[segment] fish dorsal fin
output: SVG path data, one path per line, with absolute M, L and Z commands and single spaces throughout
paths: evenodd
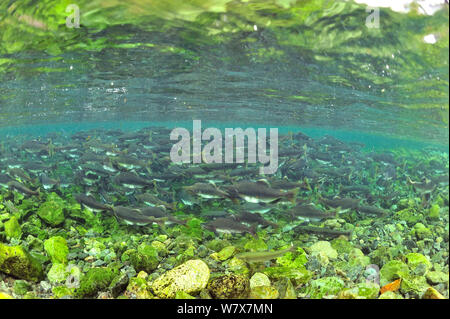
M 256 181 L 256 183 L 269 187 L 270 187 L 270 183 L 269 182 L 267 179 L 260 179 Z

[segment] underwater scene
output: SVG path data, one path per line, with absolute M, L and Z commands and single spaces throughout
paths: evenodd
M 126 0 L 0 0 L 0 299 L 449 299 L 449 13 L 447 0 Z

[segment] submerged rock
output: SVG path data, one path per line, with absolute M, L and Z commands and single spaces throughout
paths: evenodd
M 216 299 L 238 299 L 247 298 L 249 294 L 249 282 L 248 278 L 242 276 L 229 274 L 221 276 L 214 279 L 208 284 L 208 290 L 211 296 Z
M 319 241 L 309 247 L 311 254 L 322 254 L 328 258 L 329 259 L 336 259 L 338 255 L 337 251 L 331 246 L 330 242 L 326 241 Z
M 109 286 L 116 274 L 114 270 L 109 268 L 99 268 L 89 268 L 88 272 L 81 277 L 80 282 L 79 288 L 75 292 L 76 296 L 80 298 L 91 297 L 95 297 L 96 294 L 101 291 L 105 291 Z
M 32 281 L 39 281 L 43 276 L 43 270 L 42 266 L 39 261 L 30 255 L 25 249 L 20 246 L 8 246 L 0 243 L 0 271 L 13 276 L 19 278 Z
M 20 238 L 22 234 L 22 230 L 17 218 L 14 216 L 12 216 L 9 220 L 4 223 L 4 227 L 6 235 L 11 238 L 13 238 L 20 239 Z
M 69 249 L 68 248 L 66 240 L 63 237 L 59 236 L 55 236 L 50 238 L 44 242 L 44 248 L 47 253 L 50 257 L 52 261 L 52 263 L 57 263 L 66 264 L 68 260 Z
M 173 269 L 168 271 L 154 281 L 151 286 L 154 293 L 160 298 L 174 298 L 177 291 L 183 291 L 189 294 L 195 294 L 207 286 L 210 274 L 210 271 L 206 263 L 200 260 L 190 260 Z
M 270 279 L 265 274 L 257 272 L 250 278 L 250 287 L 251 289 L 258 286 L 270 286 L 271 284 Z
M 343 280 L 337 277 L 324 277 L 311 281 L 309 286 L 306 290 L 311 299 L 321 299 L 326 296 L 335 296 L 341 291 L 344 286 Z

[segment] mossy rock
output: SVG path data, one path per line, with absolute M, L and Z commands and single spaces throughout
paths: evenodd
M 106 291 L 112 281 L 117 274 L 113 269 L 97 267 L 89 269 L 87 273 L 81 276 L 80 281 L 80 285 L 78 289 L 76 289 L 75 293 L 78 298 L 95 297 L 96 294 L 101 291 Z
M 440 206 L 437 204 L 433 204 L 429 210 L 429 211 L 428 217 L 431 219 L 439 219 L 440 215 Z
M 129 281 L 128 285 L 126 289 L 125 295 L 131 295 L 136 298 L 139 299 L 150 299 L 154 298 L 153 294 L 150 292 L 150 288 L 148 283 L 146 279 L 141 276 L 138 275 L 138 277 L 134 277 L 129 279 Z
M 263 274 L 264 273 L 256 272 L 250 279 L 250 289 L 253 289 L 254 287 L 261 286 L 270 286 L 271 284 L 270 280 L 267 275 Z
M 235 258 L 230 259 L 227 261 L 226 262 L 226 266 L 229 271 L 235 274 L 247 276 L 250 272 L 250 271 L 247 266 L 247 263 L 244 261 L 238 258 L 234 257 Z
M 380 299 L 404 299 L 401 295 L 396 293 L 392 291 L 386 291 L 377 298 Z
M 416 223 L 414 226 L 412 231 L 410 232 L 414 235 L 420 240 L 427 238 L 431 238 L 432 237 L 432 233 L 430 229 L 427 228 L 424 224 L 420 223 Z
M 383 286 L 397 279 L 402 278 L 408 275 L 409 273 L 409 268 L 406 264 L 399 260 L 392 260 L 388 262 L 381 268 L 380 273 L 380 285 Z
M 62 203 L 55 201 L 47 201 L 40 206 L 37 211 L 37 215 L 44 221 L 51 226 L 55 227 L 63 223 L 65 219 L 64 212 L 64 207 Z
M 448 285 L 449 280 L 449 276 L 448 272 L 447 274 L 441 271 L 429 271 L 426 275 L 426 277 L 429 283 L 433 284 L 433 285 L 441 283 L 447 283 Z
M 367 299 L 375 299 L 379 296 L 380 287 L 377 283 L 371 282 L 362 282 L 364 283 L 359 283 L 357 286 L 358 292 L 358 296 L 363 297 Z
M 224 275 L 213 279 L 208 285 L 208 290 L 211 296 L 216 299 L 238 299 L 247 298 L 249 294 L 249 281 L 247 277 L 236 275 L 230 274 L 228 275 Z
M 407 261 L 407 263 L 413 274 L 418 275 L 424 276 L 432 267 L 432 265 L 430 261 L 429 261 L 427 257 L 419 253 L 410 253 L 406 255 Z
M 233 256 L 234 253 L 235 255 L 236 249 L 234 246 L 228 246 L 226 247 L 225 247 L 218 252 L 211 254 L 210 257 L 218 261 L 224 261 L 228 259 Z
M 408 294 L 412 295 L 416 298 L 421 297 L 430 286 L 429 286 L 425 277 L 421 276 L 407 275 L 402 278 L 401 286 L 400 287 L 400 291 L 404 294 L 408 293 Z
M 317 254 L 321 253 L 324 255 L 329 259 L 335 259 L 339 256 L 338 255 L 337 251 L 331 246 L 330 242 L 326 241 L 319 241 L 310 246 L 309 249 L 312 255 L 313 254 Z
M 353 246 L 347 239 L 337 238 L 331 241 L 331 247 L 333 248 L 340 254 L 350 253 L 350 252 L 353 248 Z
M 252 299 L 276 299 L 279 297 L 279 293 L 277 289 L 275 287 L 269 286 L 258 286 L 251 288 L 249 298 Z
M 307 283 L 312 277 L 312 273 L 305 268 L 304 266 L 300 266 L 296 268 L 292 267 L 284 266 L 277 267 L 266 267 L 263 271 L 268 277 L 272 279 L 276 279 L 287 278 L 291 280 L 296 286 Z
M 4 223 L 5 234 L 9 237 L 12 238 L 20 239 L 20 238 L 22 234 L 22 230 L 17 218 L 14 216 L 12 216 L 9 220 Z
M 14 288 L 14 293 L 17 295 L 21 296 L 25 295 L 28 291 L 32 290 L 32 288 L 31 284 L 26 281 L 22 280 L 15 280 L 13 288 Z
M 326 296 L 337 296 L 339 292 L 343 289 L 344 285 L 344 281 L 337 277 L 324 277 L 311 281 L 308 288 L 307 287 L 306 292 L 310 297 L 312 299 L 321 299 Z
M 68 260 L 67 257 L 69 253 L 69 250 L 67 245 L 67 241 L 63 237 L 59 236 L 53 236 L 55 237 L 50 237 L 48 240 L 44 241 L 44 248 L 47 253 L 50 257 L 52 261 L 52 263 L 56 263 L 67 264 Z
M 56 283 L 60 283 L 65 281 L 69 274 L 67 270 L 67 266 L 65 264 L 59 263 L 54 263 L 48 272 L 47 275 L 49 282 L 54 284 Z
M 75 288 L 69 288 L 65 286 L 57 286 L 52 288 L 52 293 L 54 298 L 58 299 L 66 297 L 72 297 L 74 294 Z
M 183 291 L 189 294 L 195 294 L 206 287 L 210 276 L 210 271 L 208 266 L 201 260 L 190 260 L 168 271 L 159 277 L 152 283 L 151 287 L 154 293 L 160 298 L 174 298 L 177 291 Z
M 43 278 L 44 272 L 41 263 L 35 258 L 30 255 L 23 247 L 19 246 L 8 246 L 0 243 L 0 271 L 15 277 L 22 279 L 33 281 L 38 281 Z

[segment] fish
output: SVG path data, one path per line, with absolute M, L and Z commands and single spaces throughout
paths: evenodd
M 9 183 L 13 181 L 15 181 L 7 174 L 0 174 L 0 186 L 5 187 L 3 188 L 7 188 L 9 187 L 8 184 Z
M 201 212 L 201 216 L 204 217 L 218 218 L 219 217 L 225 217 L 230 215 L 229 213 L 223 210 L 214 210 L 210 211 L 204 210 Z
M 272 203 L 280 201 L 287 199 L 293 203 L 295 203 L 295 198 L 298 191 L 298 188 L 291 191 L 285 192 L 274 189 L 270 187 L 266 181 L 261 180 L 256 182 L 246 181 L 240 182 L 233 185 L 227 188 L 227 192 L 233 196 L 237 196 L 243 199 L 248 202 L 253 203 Z
M 202 197 L 200 198 L 209 199 L 222 199 L 229 198 L 229 194 L 219 189 L 218 187 L 211 183 L 196 183 L 190 186 L 184 186 L 183 189 L 190 193 Z
M 110 211 L 111 207 L 98 202 L 91 196 L 86 195 L 82 194 L 79 194 L 75 195 L 75 199 L 82 207 L 82 208 L 86 207 L 89 211 L 93 212 Z
M 325 219 L 333 218 L 337 217 L 335 212 L 330 213 L 317 208 L 316 206 L 310 203 L 311 204 L 301 204 L 297 205 L 288 211 L 288 214 L 292 216 L 294 218 L 298 218 L 302 219 L 319 221 Z
M 114 177 L 114 181 L 116 184 L 121 185 L 127 188 L 133 189 L 140 188 L 152 187 L 154 186 L 153 182 L 148 181 L 131 172 L 123 172 Z
M 39 187 L 35 192 L 24 185 L 16 181 L 12 181 L 7 184 L 8 186 L 8 188 L 13 189 L 27 195 L 35 195 L 33 196 L 39 195 Z
M 327 205 L 335 208 L 339 207 L 342 209 L 357 209 L 359 206 L 360 200 L 349 198 L 339 198 L 329 199 L 323 198 L 322 197 L 321 202 Z
M 293 228 L 293 230 L 297 233 L 305 233 L 314 234 L 320 236 L 334 238 L 334 237 L 345 236 L 350 237 L 352 233 L 351 231 L 343 231 L 325 228 L 321 227 L 309 226 L 304 226 L 300 225 Z
M 48 190 L 53 188 L 59 184 L 59 180 L 57 180 L 50 178 L 44 173 L 42 173 L 39 178 L 42 185 L 45 190 Z
M 164 207 L 160 207 L 154 206 L 156 207 L 149 207 L 141 208 L 140 211 L 144 216 L 159 218 L 167 218 L 167 221 L 173 223 L 184 225 L 186 224 L 186 222 L 178 219 L 166 213 Z
M 235 256 L 235 257 L 244 261 L 248 263 L 261 262 L 265 262 L 282 256 L 288 252 L 293 252 L 297 249 L 296 248 L 295 246 L 291 246 L 291 247 L 286 249 L 275 251 L 264 251 L 246 252 L 240 253 L 236 255 Z
M 357 207 L 358 212 L 359 212 L 376 215 L 380 216 L 384 216 L 388 213 L 383 209 L 375 206 L 361 205 Z
M 175 209 L 175 203 L 168 203 L 164 201 L 149 193 L 142 193 L 144 194 L 135 195 L 136 199 L 146 204 L 146 205 L 154 207 L 155 206 L 164 206 L 166 209 L 173 210 Z
M 257 213 L 253 213 L 246 211 L 241 211 L 240 213 L 235 216 L 235 219 L 241 222 L 252 223 L 250 224 L 255 223 L 255 224 L 267 227 L 268 226 L 272 226 L 273 228 L 277 228 L 280 226 L 277 224 L 269 221 L 263 218 L 261 214 Z
M 231 206 L 235 210 L 244 211 L 248 211 L 252 213 L 257 213 L 264 214 L 269 212 L 275 207 L 273 206 L 268 204 L 262 203 L 256 203 L 244 202 L 244 203 L 236 205 Z
M 121 206 L 113 206 L 112 209 L 114 215 L 118 218 L 122 220 L 129 225 L 136 225 L 141 226 L 148 225 L 153 223 L 157 223 L 161 226 L 164 226 L 164 221 L 167 219 L 156 218 L 148 216 L 143 215 L 141 211 L 138 209 L 129 208 Z
M 208 230 L 212 231 L 216 233 L 227 233 L 231 234 L 236 233 L 242 234 L 245 233 L 249 233 L 252 235 L 256 235 L 256 226 L 248 227 L 232 218 L 217 218 L 207 223 L 203 224 L 203 227 Z
M 23 169 L 19 168 L 12 168 L 8 170 L 8 174 L 12 176 L 28 182 L 32 182 L 32 179 Z

